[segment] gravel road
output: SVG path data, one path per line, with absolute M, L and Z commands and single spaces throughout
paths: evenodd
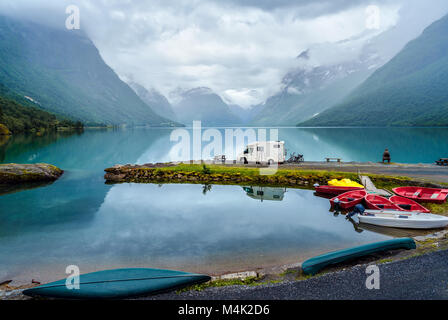
M 302 281 L 284 282 L 277 284 L 258 286 L 235 286 L 216 288 L 209 288 L 200 292 L 194 291 L 179 293 L 170 293 L 144 298 L 146 299 L 225 300 L 241 299 L 256 300 L 300 300 L 298 299 L 309 300 L 372 299 L 448 299 L 448 250 L 443 250 L 404 260 L 379 265 L 380 275 L 380 289 L 367 289 L 365 284 L 367 279 L 366 266 L 358 266 L 345 270 L 320 276 Z

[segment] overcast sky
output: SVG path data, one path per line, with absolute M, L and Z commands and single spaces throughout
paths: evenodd
M 105 61 L 124 79 L 131 79 L 147 87 L 153 87 L 168 96 L 169 92 L 177 88 L 187 89 L 200 86 L 209 87 L 228 101 L 245 106 L 260 103 L 280 89 L 282 78 L 288 70 L 297 66 L 297 54 L 317 44 L 324 44 L 315 64 L 335 63 L 335 58 L 353 59 L 365 42 L 378 34 L 398 25 L 404 34 L 399 38 L 414 37 L 415 32 L 448 12 L 448 0 L 382 0 L 372 1 L 356 0 L 143 0 L 1 0 L 0 12 L 24 17 L 61 27 L 65 26 L 65 7 L 69 4 L 79 5 L 81 16 L 81 27 L 90 37 L 98 48 Z M 380 10 L 380 20 L 379 29 L 366 29 L 366 8 L 370 5 L 376 5 Z M 336 43 L 348 39 L 342 46 Z

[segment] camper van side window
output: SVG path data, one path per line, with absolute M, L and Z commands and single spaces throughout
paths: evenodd
M 281 145 L 278 144 L 274 145 L 274 148 L 280 148 L 280 146 Z
M 252 148 L 249 149 L 250 153 L 251 154 L 252 154 L 254 149 Z
M 264 151 L 264 147 L 257 147 L 257 151 Z

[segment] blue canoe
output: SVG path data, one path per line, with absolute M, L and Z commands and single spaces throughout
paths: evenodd
M 302 269 L 304 273 L 314 275 L 324 268 L 328 266 L 334 265 L 339 263 L 366 256 L 379 252 L 397 249 L 415 249 L 416 245 L 413 239 L 409 238 L 399 238 L 401 239 L 396 239 L 373 243 L 351 248 L 328 253 L 314 257 L 305 261 L 302 265 Z
M 79 289 L 68 289 L 66 285 L 66 279 L 61 280 L 43 285 L 23 291 L 24 295 L 69 299 L 118 299 L 153 294 L 181 288 L 191 285 L 209 281 L 212 279 L 209 276 L 205 275 L 158 269 L 132 268 L 130 269 L 123 269 L 107 270 L 80 275 L 79 282 Z

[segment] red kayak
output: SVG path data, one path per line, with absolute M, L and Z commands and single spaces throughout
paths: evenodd
M 384 197 L 372 194 L 369 194 L 364 198 L 368 209 L 379 210 L 392 210 L 405 211 L 402 209 L 397 205 L 393 203 L 388 199 Z
M 429 210 L 423 206 L 416 202 L 410 199 L 404 197 L 398 196 L 392 196 L 392 197 L 388 199 L 393 203 L 398 206 L 403 210 L 408 211 L 419 212 L 430 213 L 430 210 Z
M 445 202 L 447 198 L 448 194 L 448 189 L 425 188 L 421 187 L 399 187 L 392 190 L 397 194 L 397 195 L 411 199 L 415 201 L 421 202 L 425 202 L 441 204 Z
M 326 185 L 328 186 L 316 186 L 315 188 L 316 192 L 321 194 L 338 195 L 351 191 L 357 191 L 364 190 L 363 188 L 357 187 L 352 187 L 336 186 L 332 186 Z
M 366 195 L 367 194 L 365 190 L 361 188 L 361 190 L 350 191 L 338 196 L 331 199 L 330 200 L 332 207 L 337 207 L 338 205 L 340 209 L 348 209 L 353 207 L 361 203 Z

